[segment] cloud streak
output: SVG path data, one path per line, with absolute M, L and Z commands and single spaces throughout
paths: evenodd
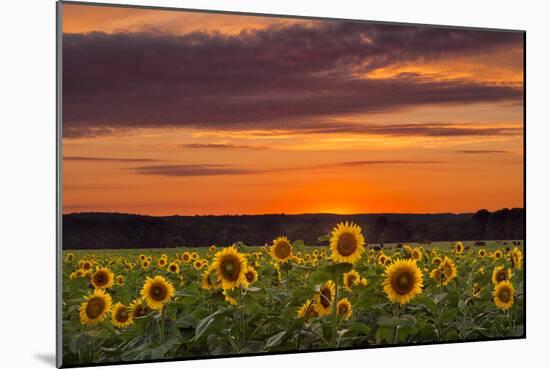
M 473 155 L 482 154 L 500 154 L 509 153 L 509 151 L 505 150 L 457 150 L 456 153 L 467 154 L 475 154 Z
M 266 147 L 249 145 L 222 144 L 213 144 L 191 143 L 186 144 L 181 144 L 180 147 L 187 149 L 210 149 L 233 150 L 261 150 L 266 149 Z
M 97 157 L 75 156 L 64 156 L 62 161 L 70 161 L 93 162 L 115 162 L 128 163 L 137 162 L 135 163 L 142 162 L 155 162 L 162 161 L 157 159 L 143 158 L 124 158 L 102 157 Z
M 361 161 L 353 161 L 333 163 L 306 167 L 297 167 L 262 169 L 241 168 L 241 167 L 224 164 L 196 164 L 174 165 L 163 165 L 145 166 L 130 168 L 136 173 L 142 175 L 152 175 L 174 177 L 195 177 L 214 176 L 237 175 L 249 175 L 295 171 L 318 170 L 333 168 L 348 168 L 369 166 L 390 165 L 419 165 L 444 164 L 446 161 L 420 160 L 365 160 Z

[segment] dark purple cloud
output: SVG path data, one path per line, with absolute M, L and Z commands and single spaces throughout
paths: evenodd
M 472 124 L 442 123 L 422 123 L 400 124 L 388 124 L 384 125 L 370 124 L 343 123 L 339 122 L 326 122 L 314 123 L 304 122 L 300 126 L 290 130 L 287 134 L 325 134 L 340 133 L 359 134 L 376 135 L 399 136 L 443 137 L 478 136 L 514 136 L 522 133 L 524 129 L 517 127 L 491 127 L 479 128 Z M 262 135 L 270 135 L 268 131 Z M 278 132 L 273 132 L 273 135 L 278 135 Z
M 503 150 L 458 150 L 455 152 L 465 154 L 498 154 L 509 153 L 509 151 Z
M 265 169 L 254 169 L 222 164 L 196 164 L 174 165 L 163 165 L 145 166 L 130 168 L 138 174 L 144 175 L 148 175 L 190 177 L 209 176 L 232 175 L 248 175 L 280 172 L 312 170 L 320 170 L 329 168 L 373 166 L 382 165 L 416 165 L 439 164 L 447 163 L 444 161 L 422 160 L 364 160 L 362 161 L 353 161 L 333 163 L 304 167 L 296 167 Z
M 62 161 L 81 161 L 104 162 L 155 162 L 162 161 L 157 159 L 143 158 L 124 158 L 102 157 L 96 157 L 74 156 L 64 156 Z
M 254 170 L 242 169 L 226 165 L 213 164 L 209 165 L 190 164 L 188 165 L 169 165 L 147 166 L 132 168 L 136 173 L 144 175 L 178 176 L 185 177 L 207 176 L 228 175 L 233 175 L 254 174 L 262 172 L 261 170 Z
M 404 74 L 388 79 L 359 79 L 356 75 L 403 62 L 419 62 L 499 50 L 522 47 L 523 37 L 520 33 L 476 31 L 423 27 L 405 27 L 346 22 L 318 22 L 313 25 L 295 25 L 243 32 L 237 35 L 198 32 L 182 35 L 153 33 L 83 34 L 65 34 L 63 41 L 63 120 L 65 137 L 95 136 L 138 127 L 190 127 L 224 129 L 244 129 L 270 127 L 297 129 L 299 120 L 354 113 L 381 112 L 424 104 L 438 104 L 484 102 L 515 102 L 523 100 L 522 88 L 513 84 L 486 84 L 468 80 L 451 80 L 439 81 L 415 74 Z
M 191 143 L 186 144 L 181 144 L 180 147 L 187 149 L 219 149 L 224 150 L 228 149 L 233 150 L 231 149 L 242 150 L 259 150 L 266 149 L 266 147 L 260 146 L 246 145 L 224 144 L 213 144 Z

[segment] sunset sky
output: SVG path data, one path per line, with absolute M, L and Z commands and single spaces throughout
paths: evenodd
M 302 213 L 408 213 L 471 212 L 483 208 L 523 207 L 523 33 L 479 31 L 433 27 L 395 26 L 358 22 L 306 20 L 64 4 L 62 8 L 63 36 L 63 213 L 95 211 L 160 215 Z

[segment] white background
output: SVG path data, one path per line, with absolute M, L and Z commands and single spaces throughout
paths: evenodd
M 53 367 L 55 346 L 55 125 L 55 4 L 53 0 L 11 0 L 2 2 L 0 28 L 0 88 L 2 93 L 0 107 L 0 218 L 0 364 L 2 368 L 23 367 L 30 368 Z M 466 0 L 452 1 L 426 1 L 414 0 L 392 1 L 345 1 L 266 0 L 138 1 L 128 0 L 126 3 L 209 9 L 438 24 L 527 29 L 527 135 L 528 283 L 527 340 L 521 340 L 321 353 L 136 365 L 135 369 L 155 366 L 165 368 L 211 368 L 226 367 L 257 368 L 306 367 L 310 368 L 402 366 L 409 368 L 520 367 L 524 365 L 546 366 L 548 344 L 550 291 L 548 228 L 550 224 L 548 196 L 549 125 L 547 112 L 550 107 L 548 70 L 550 13 L 544 7 L 545 1 Z

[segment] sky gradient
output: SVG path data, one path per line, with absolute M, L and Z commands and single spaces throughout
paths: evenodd
M 522 33 L 461 30 L 437 27 L 395 26 L 357 22 L 305 20 L 63 4 L 63 212 L 105 211 L 160 215 L 302 213 L 397 213 L 471 212 L 483 208 L 523 207 L 523 37 Z

